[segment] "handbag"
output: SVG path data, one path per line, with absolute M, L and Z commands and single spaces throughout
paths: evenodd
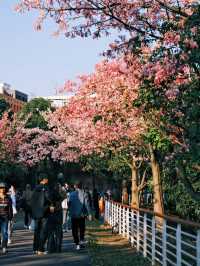
M 83 203 L 82 212 L 81 213 L 81 217 L 87 217 L 88 215 L 88 211 L 85 205 L 85 203 Z

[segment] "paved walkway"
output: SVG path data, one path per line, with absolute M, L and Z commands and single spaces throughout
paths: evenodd
M 50 265 L 59 266 L 69 265 L 72 266 L 90 266 L 90 260 L 88 254 L 87 249 L 82 250 L 78 251 L 74 250 L 74 247 L 71 235 L 71 233 L 64 233 L 64 237 L 63 244 L 62 253 L 58 254 L 40 255 L 42 256 L 33 255 L 32 249 L 33 233 L 28 230 L 22 229 L 22 225 L 18 221 L 17 228 L 14 232 L 12 237 L 13 241 L 9 248 L 7 255 L 0 255 L 0 265 L 5 266 L 30 266 L 39 265 L 37 266 L 45 265 L 52 266 Z

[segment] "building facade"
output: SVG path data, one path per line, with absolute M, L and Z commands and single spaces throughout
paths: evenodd
M 6 83 L 0 83 L 0 97 L 4 98 L 9 104 L 12 111 L 15 112 L 15 113 L 20 111 L 25 103 L 28 101 L 28 95 L 12 88 L 11 85 L 10 85 Z
M 41 97 L 43 98 L 50 101 L 52 106 L 52 107 L 56 108 L 60 108 L 66 106 L 69 101 L 69 100 L 71 96 L 69 95 L 54 95 L 56 96 L 51 96 Z

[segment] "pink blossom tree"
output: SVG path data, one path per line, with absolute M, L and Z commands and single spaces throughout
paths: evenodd
M 113 153 L 122 155 L 121 151 L 126 148 L 129 153 L 129 159 L 121 158 L 130 168 L 132 172 L 132 205 L 139 208 L 139 193 L 144 185 L 138 183 L 136 163 L 138 160 L 135 155 L 142 135 L 145 132 L 146 128 L 142 115 L 141 116 L 142 109 L 137 108 L 133 108 L 133 101 L 137 99 L 138 95 L 138 91 L 141 81 L 142 66 L 137 57 L 128 56 L 124 59 L 115 60 L 110 62 L 104 61 L 97 65 L 94 73 L 86 76 L 81 76 L 78 82 L 72 86 L 72 82 L 66 82 L 65 90 L 72 89 L 72 87 L 77 94 L 72 98 L 67 107 L 63 108 L 52 114 L 49 118 L 50 124 L 57 136 L 59 136 L 65 141 L 60 143 L 54 154 L 58 158 L 69 161 L 79 160 L 81 156 L 87 156 L 96 153 L 103 157 L 105 152 L 109 150 Z M 142 183 L 145 183 L 143 178 Z
M 141 66 L 137 65 L 141 70 L 138 80 L 140 88 L 136 95 L 134 90 L 123 90 L 123 85 L 117 85 L 110 82 L 105 85 L 106 75 L 97 80 L 97 84 L 101 83 L 101 92 L 96 92 L 93 76 L 82 77 L 83 89 L 81 83 L 81 91 L 86 90 L 85 94 L 80 93 L 74 101 L 79 107 L 79 101 L 83 104 L 78 114 L 72 103 L 68 111 L 72 119 L 73 131 L 78 135 L 81 131 L 82 137 L 78 139 L 79 149 L 73 149 L 74 158 L 78 152 L 88 154 L 94 147 L 98 150 L 104 140 L 107 145 L 119 138 L 130 137 L 133 132 L 127 125 L 133 123 L 127 115 L 127 111 L 124 107 L 124 101 L 129 106 L 134 101 L 138 108 L 130 108 L 129 113 L 133 119 L 136 110 L 144 110 L 142 117 L 148 125 L 149 131 L 146 139 L 151 160 L 154 184 L 154 194 L 157 205 L 154 209 L 158 213 L 163 213 L 160 171 L 157 154 L 161 146 L 165 147 L 164 143 L 167 137 L 173 144 L 176 149 L 178 144 L 181 150 L 184 146 L 185 152 L 189 146 L 188 142 L 192 143 L 192 137 L 188 138 L 189 128 L 185 129 L 184 125 L 188 120 L 188 110 L 192 108 L 185 96 L 190 97 L 194 92 L 190 88 L 199 81 L 200 74 L 199 57 L 200 34 L 198 25 L 199 13 L 199 0 L 178 0 L 112 1 L 63 1 L 27 0 L 21 2 L 17 8 L 20 12 L 35 10 L 39 11 L 39 17 L 35 28 L 40 29 L 43 22 L 47 17 L 51 17 L 58 26 L 58 32 L 63 32 L 66 37 L 89 37 L 98 38 L 102 36 L 111 34 L 116 29 L 119 33 L 119 39 L 110 45 L 107 56 L 117 51 L 126 53 L 133 52 L 133 64 L 127 66 L 121 61 L 121 68 L 129 73 L 127 80 L 132 78 L 131 66 L 135 64 L 135 55 Z M 86 129 L 78 128 L 78 123 L 85 121 Z M 122 92 L 127 95 L 127 100 L 120 101 Z M 87 94 L 87 85 L 87 80 L 91 81 L 88 86 L 93 92 Z M 95 129 L 92 129 L 91 116 L 95 121 Z M 74 114 L 79 117 L 79 121 L 73 118 Z M 115 88 L 115 93 L 109 88 Z M 179 123 L 173 123 L 178 118 Z M 114 102 L 115 97 L 120 100 Z M 112 134 L 108 133 L 112 128 Z M 66 149 L 62 145 L 62 151 Z M 188 109 L 184 109 L 187 104 Z

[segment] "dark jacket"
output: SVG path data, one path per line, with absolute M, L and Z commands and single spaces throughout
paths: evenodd
M 30 204 L 32 215 L 33 218 L 35 219 L 39 219 L 45 217 L 47 214 L 49 205 L 48 196 L 48 192 L 44 185 L 38 185 L 33 192 L 31 199 Z
M 12 220 L 13 216 L 12 201 L 10 197 L 8 196 L 7 195 L 4 199 L 0 199 L 0 219 L 3 220 Z
M 48 209 L 48 223 L 55 224 L 62 224 L 63 220 L 62 215 L 62 208 L 63 194 L 58 191 L 54 189 L 52 189 L 49 193 L 48 197 L 49 207 L 51 207 L 51 206 L 54 207 L 54 211 L 55 212 L 51 213 L 49 208 Z
M 81 189 L 77 189 L 77 190 L 70 193 L 69 202 L 69 208 L 70 214 L 72 218 L 76 218 L 83 217 L 89 215 L 91 210 L 90 209 L 88 198 L 87 194 L 82 190 Z

